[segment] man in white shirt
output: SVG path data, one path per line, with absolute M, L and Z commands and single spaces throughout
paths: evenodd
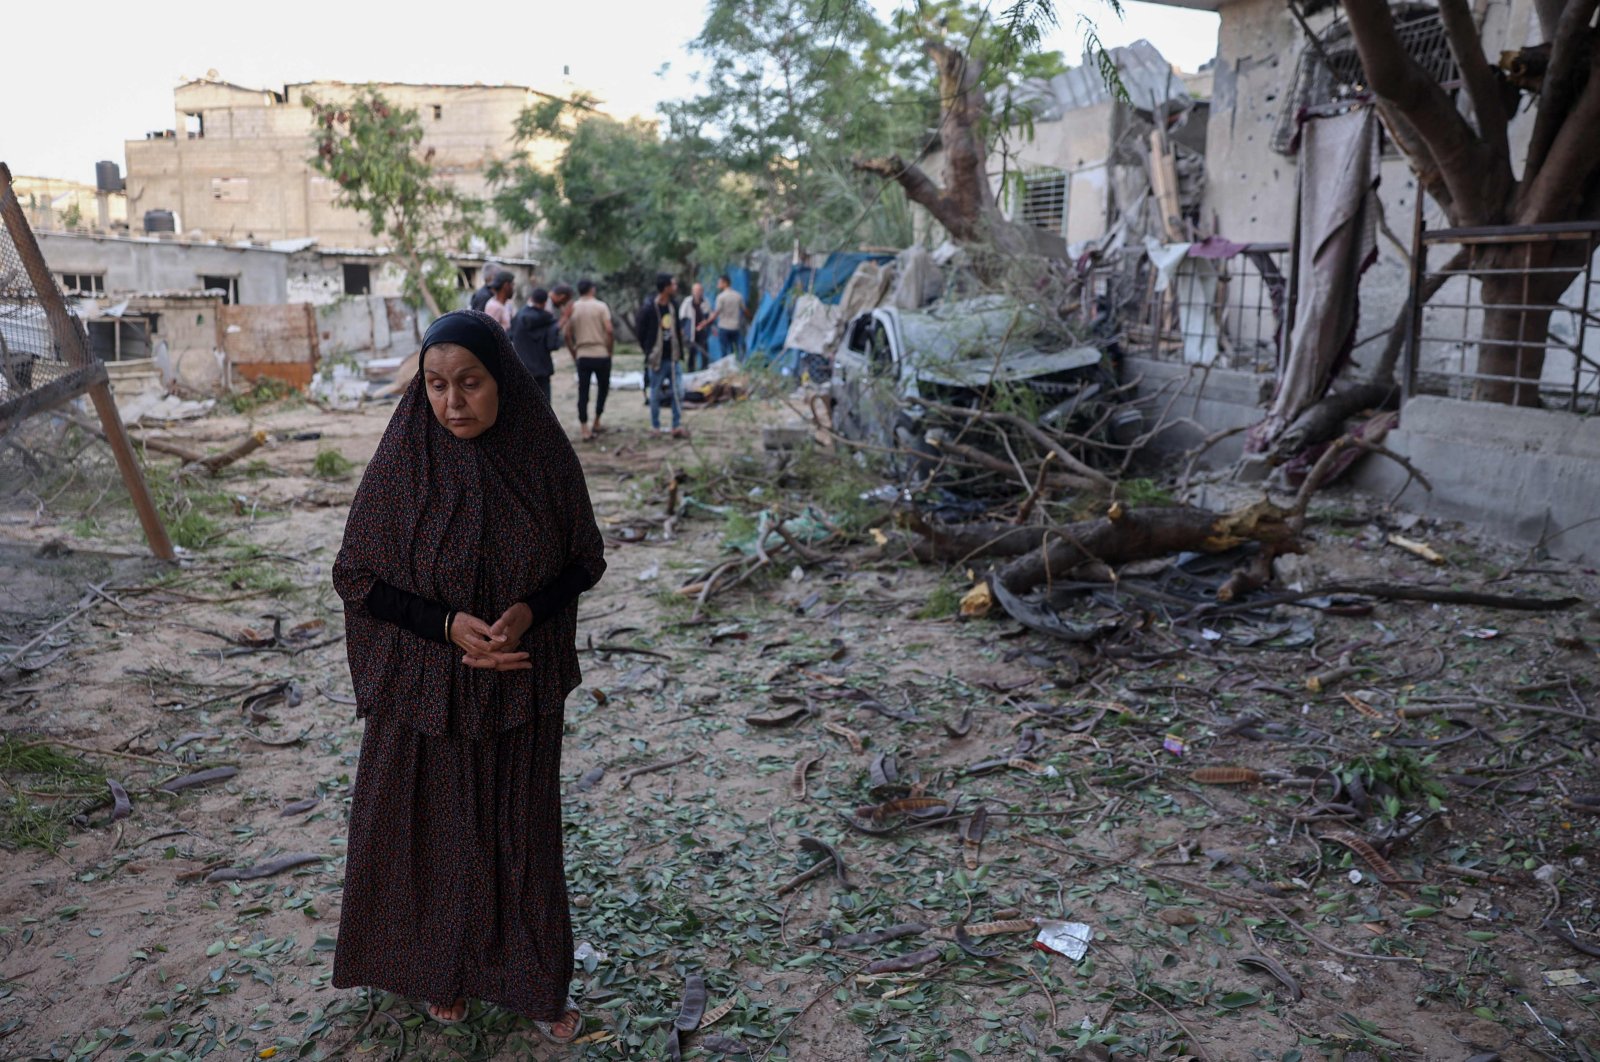
M 703 285 L 697 282 L 692 285 L 690 296 L 681 303 L 679 315 L 680 325 L 684 333 L 684 348 L 686 369 L 691 372 L 705 368 L 709 363 L 708 341 L 713 319 L 710 305 L 705 298 Z

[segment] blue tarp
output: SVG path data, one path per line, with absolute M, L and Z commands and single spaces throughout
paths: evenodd
M 893 255 L 836 252 L 829 255 L 822 267 L 793 266 L 776 295 L 763 298 L 746 340 L 746 349 L 782 372 L 793 373 L 800 360 L 800 352 L 782 348 L 789 329 L 794 302 L 803 294 L 812 293 L 823 302 L 832 305 L 838 303 L 850 278 L 861 264 L 869 261 L 881 263 L 893 261 Z

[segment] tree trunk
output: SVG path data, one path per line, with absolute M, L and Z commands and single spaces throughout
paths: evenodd
M 1553 307 L 1582 271 L 1587 244 L 1577 239 L 1557 242 L 1508 244 L 1498 253 L 1485 254 L 1478 265 L 1484 269 L 1507 270 L 1521 269 L 1526 272 L 1495 272 L 1482 276 L 1479 297 L 1485 309 L 1475 371 L 1484 378 L 1474 385 L 1474 399 L 1533 407 L 1540 405 L 1539 384 L 1543 370 Z
M 942 187 L 917 165 L 896 155 L 853 161 L 854 169 L 898 182 L 909 199 L 928 210 L 957 243 L 1007 256 L 1032 255 L 1065 257 L 1065 242 L 1057 235 L 1006 219 L 997 206 L 988 175 L 988 152 L 982 124 L 988 117 L 985 91 L 980 83 L 984 65 L 963 51 L 939 41 L 930 41 L 924 46 L 938 73 L 941 104 L 940 141 L 944 156 Z M 980 271 L 996 271 L 978 261 Z
M 929 545 L 944 559 L 962 559 L 963 554 L 1009 555 L 1021 545 L 1029 548 L 999 569 L 998 577 L 1011 592 L 1020 594 L 1087 564 L 1117 565 L 1188 551 L 1212 553 L 1225 551 L 1250 540 L 1273 546 L 1287 544 L 1296 537 L 1288 512 L 1264 500 L 1228 514 L 1187 507 L 1135 509 L 1115 504 L 1106 517 L 1050 528 L 1023 528 L 982 525 L 975 535 L 944 528 L 939 539 L 929 539 Z
M 1545 345 L 1551 313 L 1549 309 L 1525 309 L 1532 302 L 1526 276 L 1491 276 L 1482 279 L 1481 298 L 1485 308 L 1476 365 L 1478 376 L 1493 378 L 1476 380 L 1473 396 L 1476 400 L 1535 407 L 1539 405 L 1539 383 L 1545 359 Z

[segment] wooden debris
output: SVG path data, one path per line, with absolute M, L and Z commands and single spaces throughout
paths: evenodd
M 1319 839 L 1340 844 L 1362 857 L 1373 869 L 1381 882 L 1388 885 L 1419 884 L 1418 880 L 1402 878 L 1399 874 L 1372 846 L 1369 842 L 1353 833 L 1338 831 L 1322 834 Z
M 628 788 L 635 777 L 662 771 L 690 762 L 696 758 L 696 754 L 691 753 L 669 761 L 633 768 L 622 773 L 619 779 L 621 787 Z
M 170 793 L 176 793 L 189 789 L 213 784 L 236 776 L 239 772 L 237 767 L 226 766 L 201 771 L 173 779 L 159 786 L 159 790 Z
M 823 757 L 819 755 L 811 755 L 802 758 L 796 763 L 791 775 L 791 792 L 796 800 L 807 800 L 807 775 L 811 768 L 822 761 Z
M 227 868 L 219 869 L 207 875 L 204 880 L 208 883 L 232 881 L 257 880 L 313 863 L 321 862 L 327 858 L 323 853 L 300 852 L 286 855 L 246 868 Z
M 1191 772 L 1190 777 L 1193 782 L 1210 785 L 1247 785 L 1260 784 L 1263 780 L 1263 776 L 1259 771 L 1241 767 L 1201 767 Z
M 864 743 L 862 737 L 854 731 L 834 721 L 827 721 L 823 725 L 827 731 L 846 740 L 851 748 L 852 752 L 858 755 L 864 753 Z
M 1391 544 L 1416 556 L 1433 565 L 1443 565 L 1447 562 L 1445 557 L 1423 542 L 1406 538 L 1397 534 L 1389 534 L 1387 541 Z

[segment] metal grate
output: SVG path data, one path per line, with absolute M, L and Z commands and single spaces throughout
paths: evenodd
M 1064 235 L 1067 212 L 1068 187 L 1066 174 L 1058 171 L 1045 171 L 1024 176 L 1019 218 L 1022 222 L 1059 235 Z
M 1298 130 L 1298 116 L 1307 109 L 1339 103 L 1366 95 L 1366 75 L 1346 23 L 1338 22 L 1320 35 L 1321 51 L 1307 43 L 1301 50 L 1291 90 L 1285 100 L 1274 130 L 1272 149 L 1279 154 L 1292 155 Z M 1453 88 L 1460 76 L 1436 9 L 1407 6 L 1394 12 L 1397 35 L 1405 49 L 1437 83 Z
M 1159 360 L 1176 360 L 1255 372 L 1273 372 L 1292 311 L 1290 303 L 1289 245 L 1284 243 L 1247 244 L 1234 258 L 1187 260 L 1179 267 L 1168 291 L 1154 292 L 1154 276 L 1149 277 L 1141 300 L 1123 309 L 1122 330 L 1129 352 Z
M 1405 378 L 1407 394 L 1437 394 L 1465 400 L 1510 401 L 1592 415 L 1600 413 L 1600 319 L 1594 311 L 1600 304 L 1600 223 L 1579 222 L 1428 231 L 1421 227 L 1413 256 L 1412 292 L 1437 284 L 1440 290 L 1409 320 Z M 1473 251 L 1475 261 L 1460 267 L 1438 262 L 1454 246 Z M 1485 300 L 1484 280 L 1499 280 L 1504 290 L 1496 304 Z

